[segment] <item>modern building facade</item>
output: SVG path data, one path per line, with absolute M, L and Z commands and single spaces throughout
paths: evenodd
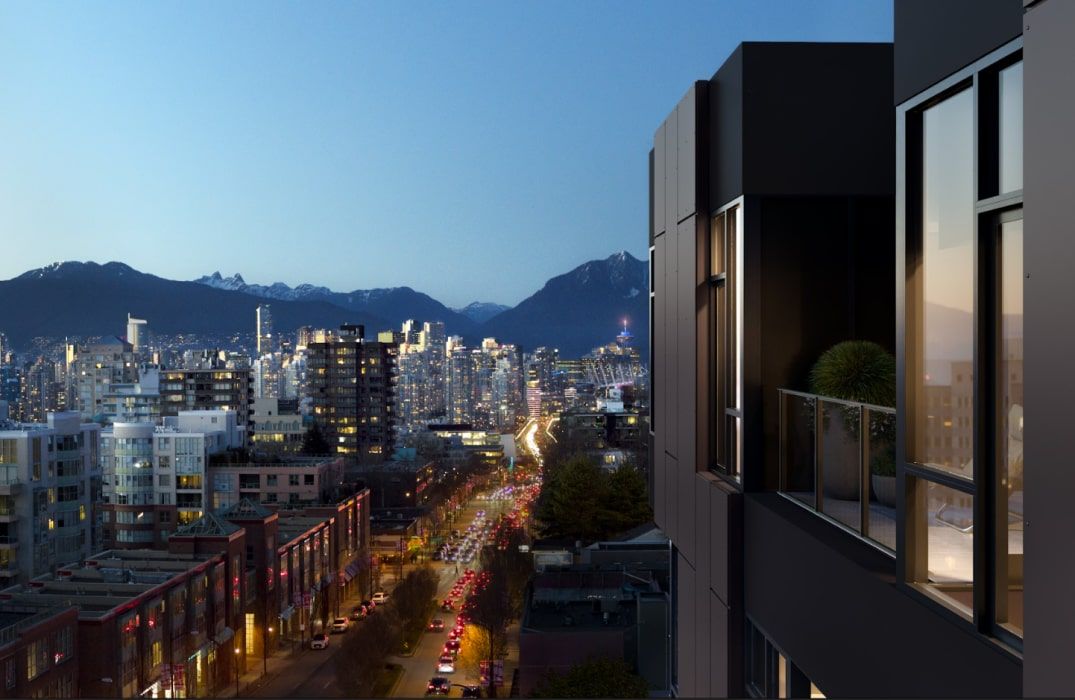
M 361 461 L 381 461 L 389 456 L 395 441 L 395 380 L 396 344 L 366 341 L 362 326 L 342 326 L 336 337 L 309 344 L 308 364 L 314 420 L 337 454 L 351 456 Z
M 1073 255 L 1068 201 L 1075 174 L 1072 142 L 1075 5 L 1056 0 L 896 0 L 894 47 L 837 45 L 742 45 L 710 81 L 696 84 L 657 133 L 651 163 L 654 364 L 651 421 L 656 519 L 674 542 L 674 686 L 681 696 L 1063 696 L 1075 693 L 1066 660 L 1075 644 L 1074 565 L 1067 549 L 1075 530 L 1069 499 L 1075 477 L 1063 467 L 1070 420 L 1062 405 L 1075 380 L 1065 367 L 1075 344 L 1070 333 Z M 809 394 L 805 378 L 821 350 L 846 339 L 872 340 L 894 351 L 896 405 L 874 406 Z M 1024 447 L 1024 417 L 1030 417 L 1032 440 Z M 772 193 L 795 200 L 773 209 Z
M 93 508 L 96 494 L 100 492 L 101 477 L 97 462 L 100 425 L 83 423 L 76 412 L 50 413 L 46 424 L 0 424 L 0 584 L 12 585 L 55 570 L 59 566 L 79 561 L 90 554 L 95 534 L 93 528 Z
M 215 360 L 197 368 L 170 369 L 160 372 L 161 417 L 178 416 L 181 411 L 233 411 L 238 425 L 249 428 L 251 417 L 251 404 L 254 398 L 252 372 L 249 366 L 235 361 Z
M 129 342 L 113 337 L 88 345 L 69 345 L 67 351 L 67 393 L 70 409 L 79 411 L 84 418 L 90 418 L 100 412 L 101 402 L 114 384 L 132 384 L 138 381 L 138 356 Z

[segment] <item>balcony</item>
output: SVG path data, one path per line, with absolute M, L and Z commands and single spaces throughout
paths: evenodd
M 780 493 L 886 550 L 894 551 L 896 532 L 895 424 L 894 409 L 782 389 L 779 393 L 780 427 Z

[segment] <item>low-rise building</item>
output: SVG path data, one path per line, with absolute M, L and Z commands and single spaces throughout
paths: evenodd
M 80 649 L 78 668 L 81 695 L 91 697 L 206 697 L 227 683 L 234 673 L 234 663 L 242 661 L 242 644 L 238 655 L 232 652 L 236 627 L 234 611 L 242 605 L 247 580 L 237 572 L 242 560 L 214 548 L 209 554 L 192 551 L 118 550 L 102 552 L 80 565 L 69 566 L 25 584 L 0 591 L 0 605 L 72 604 L 77 606 L 78 636 L 71 646 Z M 241 542 L 241 528 L 222 535 L 236 546 Z
M 296 504 L 309 505 L 328 502 L 335 502 L 343 496 L 342 488 L 344 468 L 343 459 L 307 460 L 282 463 L 254 464 L 221 464 L 211 465 L 208 470 L 208 501 L 213 509 L 224 508 L 244 498 L 263 504 Z
M 251 440 L 252 450 L 256 453 L 266 455 L 293 455 L 301 452 L 308 427 L 303 416 L 298 412 L 297 401 L 272 398 L 258 398 L 253 401 L 251 424 L 252 431 Z
M 78 610 L 74 606 L 61 602 L 32 603 L 0 602 L 0 670 L 4 680 L 0 688 L 0 698 L 35 698 L 39 697 L 72 698 L 81 696 L 79 680 Z

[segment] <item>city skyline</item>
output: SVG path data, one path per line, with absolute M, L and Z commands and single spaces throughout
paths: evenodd
M 457 308 L 477 299 L 466 283 L 481 278 L 488 290 L 480 300 L 515 305 L 545 279 L 579 263 L 623 249 L 645 257 L 645 147 L 663 107 L 688 80 L 701 79 L 742 40 L 890 41 L 892 2 L 831 1 L 798 7 L 769 2 L 698 4 L 673 17 L 657 3 L 640 3 L 626 16 L 608 4 L 480 5 L 465 8 L 346 5 L 311 14 L 288 4 L 257 12 L 244 5 L 190 7 L 133 5 L 77 6 L 6 5 L 0 11 L 0 59 L 6 66 L 0 97 L 0 128 L 12 136 L 0 149 L 0 200 L 9 252 L 0 263 L 0 279 L 61 260 L 117 260 L 170 279 L 194 279 L 219 267 L 255 282 L 315 283 L 342 290 L 408 285 Z M 178 251 L 210 244 L 229 265 L 210 264 Z M 674 35 L 687 51 L 663 52 L 654 37 Z

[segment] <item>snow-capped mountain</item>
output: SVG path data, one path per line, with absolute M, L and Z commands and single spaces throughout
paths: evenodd
M 500 313 L 507 310 L 511 307 L 505 305 L 489 302 L 479 302 L 475 301 L 465 307 L 454 309 L 456 312 L 468 317 L 477 323 L 483 323 Z

